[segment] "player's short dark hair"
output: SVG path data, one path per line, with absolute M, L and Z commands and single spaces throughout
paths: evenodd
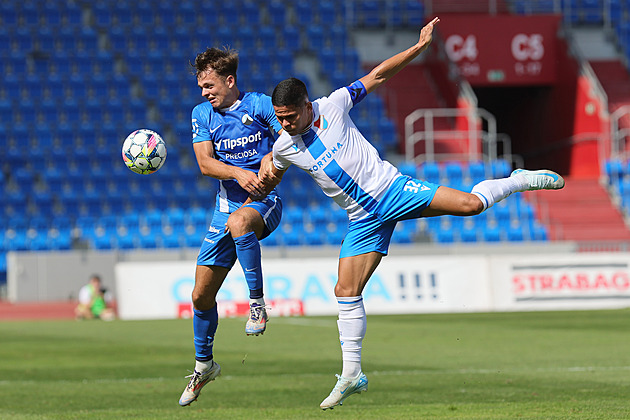
M 296 78 L 290 78 L 282 81 L 275 87 L 272 96 L 272 104 L 275 106 L 291 106 L 302 107 L 308 100 L 308 94 L 306 86 L 302 81 Z
M 236 75 L 239 61 L 238 52 L 225 46 L 223 49 L 213 48 L 207 48 L 204 52 L 200 53 L 196 56 L 194 64 L 192 64 L 196 72 L 198 78 L 200 74 L 213 69 L 218 75 L 225 78 L 231 75 L 236 79 Z

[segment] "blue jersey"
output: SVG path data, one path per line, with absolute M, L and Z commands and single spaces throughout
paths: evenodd
M 280 131 L 281 127 L 275 115 L 270 97 L 261 93 L 251 92 L 241 92 L 237 101 L 230 107 L 216 111 L 208 101 L 197 105 L 192 112 L 193 143 L 207 141 L 212 141 L 214 146 L 214 158 L 222 162 L 248 170 L 258 172 L 262 158 L 272 150 L 275 139 L 274 134 Z M 219 210 L 229 214 L 239 208 L 249 195 L 235 180 L 220 180 L 216 204 Z M 274 190 L 271 195 L 276 195 Z

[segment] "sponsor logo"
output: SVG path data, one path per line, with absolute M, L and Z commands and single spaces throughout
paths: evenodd
M 226 153 L 225 155 L 226 159 L 233 160 L 237 160 L 247 158 L 258 154 L 257 150 L 253 149 L 254 150 L 246 150 L 242 152 L 234 153 Z
M 248 126 L 252 124 L 254 120 L 253 120 L 251 116 L 247 114 L 244 114 L 242 117 L 242 122 L 243 124 Z
M 214 133 L 217 130 L 223 125 L 221 124 L 219 125 L 213 129 L 209 129 L 210 133 Z
M 258 131 L 257 133 L 246 136 L 241 137 L 234 139 L 222 139 L 215 142 L 216 149 L 222 148 L 223 150 L 232 149 L 236 147 L 246 146 L 247 144 L 262 141 L 262 132 Z
M 332 147 L 324 152 L 317 161 L 315 165 L 311 166 L 313 167 L 309 169 L 309 172 L 313 173 L 317 171 L 321 168 L 324 168 L 326 164 L 328 164 L 343 145 L 338 142 L 337 145 Z
M 209 232 L 216 233 L 220 233 L 220 230 L 214 227 L 215 226 L 210 226 L 209 228 Z

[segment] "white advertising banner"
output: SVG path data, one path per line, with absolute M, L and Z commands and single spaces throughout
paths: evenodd
M 620 308 L 630 306 L 630 255 L 618 253 L 575 254 L 504 256 L 490 257 L 491 274 L 493 289 L 494 310 L 501 311 L 578 309 L 593 309 Z
M 432 256 L 428 257 L 385 257 L 365 288 L 363 294 L 366 310 L 370 314 L 488 311 L 492 309 L 487 259 L 482 256 Z M 126 262 L 117 264 L 116 272 L 118 311 L 121 319 L 152 319 L 186 317 L 191 315 L 191 294 L 194 284 L 195 262 Z M 337 315 L 337 305 L 333 290 L 337 280 L 337 259 L 333 258 L 312 259 L 265 259 L 263 263 L 265 276 L 264 284 L 265 298 L 272 308 L 269 316 L 296 315 Z M 220 316 L 244 316 L 248 310 L 248 289 L 241 269 L 238 262 L 228 275 L 217 297 Z

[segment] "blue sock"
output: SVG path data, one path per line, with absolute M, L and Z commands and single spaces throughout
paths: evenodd
M 218 324 L 218 314 L 217 307 L 216 305 L 208 311 L 201 311 L 194 308 L 193 324 L 194 336 L 195 356 L 198 361 L 207 361 L 213 358 L 213 348 L 214 336 L 216 332 Z
M 237 256 L 244 272 L 245 277 L 250 293 L 250 299 L 263 298 L 263 280 L 261 262 L 261 254 L 259 242 L 254 232 L 251 232 L 233 239 L 235 240 Z

